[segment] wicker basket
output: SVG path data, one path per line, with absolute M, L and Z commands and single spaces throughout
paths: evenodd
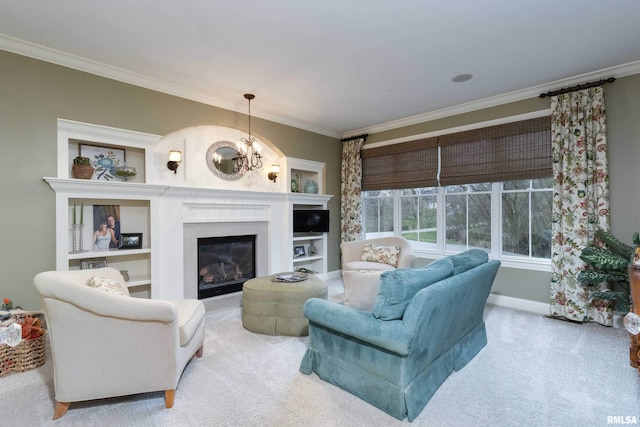
M 37 368 L 45 363 L 45 355 L 46 333 L 38 338 L 27 340 L 22 340 L 15 348 L 5 344 L 0 344 L 0 378 L 14 372 L 21 372 Z M 40 318 L 44 327 L 44 316 L 42 312 L 34 312 L 20 311 L 16 310 L 14 313 L 12 310 L 12 316 L 16 321 L 20 322 L 26 317 L 36 317 Z

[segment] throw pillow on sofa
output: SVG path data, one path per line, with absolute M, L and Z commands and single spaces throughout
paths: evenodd
M 343 279 L 345 291 L 344 298 L 344 305 L 360 310 L 371 312 L 378 293 L 380 278 L 382 271 L 378 270 L 363 270 L 359 271 L 343 271 Z
M 127 288 L 116 281 L 108 278 L 102 278 L 97 276 L 93 276 L 89 281 L 88 286 L 111 294 L 123 296 L 129 296 Z
M 423 268 L 409 269 L 403 269 L 383 272 L 380 277 L 379 291 L 375 301 L 372 314 L 377 318 L 384 320 L 390 320 L 401 319 L 407 306 L 415 294 L 422 289 L 430 285 L 453 275 L 454 273 L 454 267 L 453 262 L 449 256 L 435 261 Z
M 488 262 L 488 253 L 479 249 L 471 249 L 466 251 L 449 257 L 452 260 L 454 268 L 454 274 L 456 275 L 464 272 L 481 264 Z
M 401 246 L 378 246 L 371 243 L 366 243 L 363 249 L 361 259 L 368 262 L 374 262 L 386 264 L 397 267 Z

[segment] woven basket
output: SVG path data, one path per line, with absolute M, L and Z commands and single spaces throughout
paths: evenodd
M 37 368 L 45 363 L 45 355 L 46 333 L 38 338 L 27 340 L 22 340 L 15 348 L 5 344 L 0 344 L 0 378 L 14 372 L 21 372 Z M 44 327 L 44 316 L 42 312 L 34 312 L 18 311 L 12 313 L 12 317 L 17 321 L 21 321 L 26 317 L 36 317 L 40 318 Z

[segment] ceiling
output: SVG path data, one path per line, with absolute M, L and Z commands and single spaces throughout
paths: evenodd
M 276 0 L 268 2 L 263 0 L 115 0 L 99 2 L 80 0 L 10 0 L 0 5 L 0 48 L 235 111 L 248 112 L 244 92 L 257 95 L 251 106 L 252 115 L 335 137 L 396 127 L 440 114 L 444 115 L 533 96 L 545 91 L 609 76 L 619 77 L 640 72 L 640 0 L 561 0 L 458 0 L 454 1 L 416 0 Z M 451 79 L 461 74 L 474 74 L 470 81 L 455 83 Z

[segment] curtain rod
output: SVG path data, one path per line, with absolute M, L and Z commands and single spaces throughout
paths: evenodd
M 366 139 L 368 136 L 368 134 L 360 134 L 362 135 L 358 135 L 346 138 L 341 139 L 341 142 L 345 142 L 357 139 L 362 138 L 366 140 Z
M 547 92 L 539 95 L 540 98 L 544 98 L 548 96 L 554 96 L 571 92 L 589 88 L 598 86 L 602 85 L 606 83 L 611 83 L 617 80 L 613 77 L 601 80 L 595 82 L 587 83 L 575 86 Z

